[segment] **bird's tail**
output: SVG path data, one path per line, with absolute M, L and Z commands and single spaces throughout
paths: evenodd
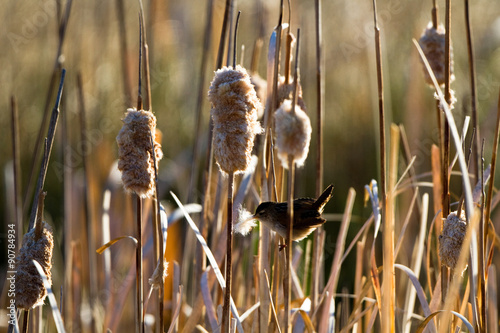
M 320 214 L 323 212 L 325 206 L 331 198 L 332 197 L 333 189 L 334 188 L 332 184 L 327 187 L 314 203 L 314 208 L 316 208 Z

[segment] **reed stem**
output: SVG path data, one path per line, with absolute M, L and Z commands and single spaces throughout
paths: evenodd
M 450 211 L 449 179 L 448 169 L 449 165 L 450 135 L 450 128 L 446 117 L 444 121 L 443 138 L 443 159 L 441 164 L 442 168 L 442 182 L 443 186 L 442 199 L 442 210 L 444 219 L 449 215 Z M 450 57 L 451 39 L 451 0 L 446 0 L 445 19 L 445 89 L 444 93 L 446 101 L 449 106 L 451 103 L 451 61 Z M 441 266 L 441 279 L 442 295 L 441 302 L 444 304 L 446 298 L 449 281 L 449 269 L 445 266 Z
M 291 317 L 291 273 L 292 265 L 291 261 L 292 257 L 292 242 L 293 228 L 294 212 L 293 208 L 295 168 L 294 157 L 290 154 L 288 157 L 288 167 L 289 171 L 288 176 L 288 200 L 287 198 L 288 206 L 287 232 L 286 243 L 286 258 L 285 262 L 286 266 L 284 272 L 284 277 L 283 279 L 284 285 L 285 313 L 285 332 L 292 332 Z
M 143 278 L 142 255 L 142 202 L 140 196 L 136 194 L 136 225 L 137 233 L 136 256 L 136 332 L 144 333 L 143 308 Z
M 65 69 L 63 69 L 61 75 L 60 83 L 58 92 L 54 108 L 53 108 L 48 130 L 47 136 L 45 140 L 46 146 L 44 150 L 45 152 L 44 157 L 42 160 L 41 166 L 37 183 L 35 195 L 33 202 L 28 230 L 31 230 L 34 226 L 36 215 L 38 198 L 43 188 L 44 184 L 51 152 L 55 136 L 55 133 L 60 112 L 59 109 L 60 102 L 63 89 L 65 75 L 66 73 Z
M 472 36 L 470 20 L 469 13 L 469 0 L 464 0 L 465 20 L 466 26 L 467 46 L 469 63 L 469 67 L 471 102 L 472 128 L 476 131 L 475 141 L 474 139 L 473 143 L 472 152 L 473 156 L 472 163 L 472 167 L 475 175 L 474 182 L 475 184 L 480 178 L 479 169 L 478 165 L 479 159 L 479 146 L 480 136 L 478 120 L 477 109 L 477 98 L 476 75 L 474 55 Z
M 228 186 L 227 209 L 227 221 L 226 258 L 226 276 L 225 274 L 226 284 L 224 300 L 223 309 L 222 325 L 221 332 L 228 333 L 230 332 L 230 306 L 232 281 L 232 254 L 233 232 L 233 202 L 234 180 L 234 173 L 230 173 L 228 176 Z
M 16 100 L 14 96 L 11 96 L 11 126 L 12 148 L 13 170 L 14 192 L 14 220 L 16 227 L 16 232 L 19 236 L 23 234 L 22 211 L 22 201 L 21 190 L 22 186 L 21 181 L 21 175 L 20 152 L 19 146 L 20 142 L 19 135 L 18 109 Z M 16 242 L 15 247 L 17 250 L 20 246 L 19 239 L 16 238 Z

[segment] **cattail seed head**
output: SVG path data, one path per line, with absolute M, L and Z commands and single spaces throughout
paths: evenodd
M 280 105 L 286 100 L 293 100 L 294 82 L 292 81 L 286 85 L 284 76 L 280 76 L 278 80 L 278 88 L 277 93 L 278 105 Z M 299 80 L 297 88 L 297 104 L 303 111 L 307 110 L 305 103 L 302 96 L 302 87 Z
M 262 105 L 266 105 L 267 89 L 267 81 L 261 77 L 256 73 L 252 75 L 251 74 L 250 78 L 256 92 L 257 97 L 258 97 L 261 102 L 261 106 L 257 111 L 258 115 L 258 119 L 261 119 L 264 113 L 264 109 Z
M 163 258 L 164 262 L 163 263 L 163 272 L 161 269 L 160 260 L 158 263 L 154 271 L 152 276 L 148 280 L 149 284 L 155 289 L 161 288 L 160 287 L 163 279 L 163 283 L 168 274 L 168 263 L 165 258 Z
M 467 265 L 464 267 L 457 267 L 459 257 L 465 235 L 467 228 L 467 224 L 463 215 L 459 218 L 456 212 L 451 212 L 444 222 L 442 233 L 439 237 L 439 254 L 442 264 L 461 273 L 466 269 Z
M 278 156 L 284 168 L 288 168 L 288 156 L 292 155 L 294 161 L 299 167 L 303 165 L 308 154 L 308 153 L 312 130 L 309 117 L 307 115 L 297 104 L 295 107 L 295 112 L 291 113 L 292 103 L 290 100 L 285 100 L 275 113 L 275 123 L 276 143 L 278 151 Z
M 51 278 L 52 256 L 54 242 L 51 228 L 46 222 L 42 222 L 42 230 L 41 234 L 37 239 L 35 227 L 33 228 L 24 236 L 21 249 L 17 258 L 17 270 L 15 279 L 16 283 L 16 292 L 15 299 L 17 308 L 29 309 L 39 305 L 42 305 L 47 294 L 42 279 L 37 270 L 32 260 L 36 260 L 41 265 L 46 276 L 51 285 Z
M 263 132 L 257 118 L 257 111 L 261 105 L 246 70 L 240 66 L 235 67 L 224 67 L 216 71 L 208 93 L 209 99 L 212 105 L 211 114 L 214 123 L 213 136 L 213 148 L 214 156 L 221 170 L 226 173 L 237 173 L 244 172 L 250 164 L 255 135 Z
M 155 156 L 157 163 L 163 156 L 160 143 L 157 142 L 156 131 L 156 118 L 151 111 L 143 110 L 137 110 L 135 108 L 127 110 L 125 117 L 123 121 L 124 124 L 117 137 L 119 159 L 118 168 L 122 173 L 122 181 L 126 190 L 135 193 L 141 197 L 149 197 L 155 192 L 155 170 L 152 153 L 151 135 L 153 135 Z
M 432 21 L 425 30 L 419 41 L 420 46 L 426 57 L 437 81 L 439 85 L 445 85 L 445 30 L 443 25 L 439 25 L 437 29 L 432 26 Z M 453 51 L 450 46 L 450 80 L 454 81 L 453 66 Z M 424 67 L 424 74 L 426 83 L 433 86 L 432 78 Z

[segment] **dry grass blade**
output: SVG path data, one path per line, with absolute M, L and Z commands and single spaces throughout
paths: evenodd
M 264 288 L 267 292 L 269 296 L 270 303 L 271 317 L 275 325 L 276 329 L 279 333 L 281 333 L 281 329 L 280 328 L 275 306 L 273 302 L 270 288 L 269 279 L 267 272 L 267 271 L 264 270 L 264 275 L 266 280 L 266 284 Z
M 429 197 L 427 193 L 424 193 L 422 200 L 422 211 L 420 224 L 420 228 L 418 238 L 418 243 L 416 247 L 414 247 L 416 254 L 414 257 L 414 259 L 412 267 L 412 271 L 417 279 L 416 280 L 418 283 L 418 278 L 420 274 L 421 265 L 424 252 L 425 238 L 425 234 L 427 231 L 427 221 L 429 201 Z M 406 304 L 405 309 L 406 311 L 404 316 L 403 323 L 405 326 L 405 331 L 410 333 L 411 326 L 410 317 L 412 316 L 414 307 L 415 301 L 416 292 L 417 288 L 413 289 L 409 289 L 408 285 L 406 296 Z M 414 282 L 413 278 L 412 280 L 413 284 Z M 423 295 L 419 295 L 419 298 Z
M 495 173 L 497 158 L 498 147 L 500 134 L 500 90 L 499 92 L 497 108 L 497 115 L 495 131 L 495 137 L 493 143 L 493 149 L 491 163 L 491 170 L 490 183 L 487 194 L 486 198 L 485 213 L 485 224 L 488 224 L 490 217 L 492 206 L 493 189 L 494 187 Z M 485 233 L 487 233 L 487 229 L 485 226 Z M 486 240 L 486 237 L 483 238 Z
M 225 289 L 226 283 L 218 266 L 215 258 L 202 235 L 194 222 L 189 215 L 185 210 L 183 205 L 174 193 L 170 191 L 170 193 L 176 202 L 179 207 L 183 212 L 188 223 L 191 228 L 195 233 L 198 240 L 202 246 L 204 251 L 207 256 L 210 263 L 213 269 L 219 283 L 222 289 Z M 237 321 L 237 326 L 239 331 L 243 332 L 240 318 L 238 314 L 237 309 L 231 297 L 231 310 L 233 315 Z
M 168 333 L 172 333 L 174 330 L 175 329 L 178 316 L 179 316 L 182 305 L 182 301 L 181 303 L 183 291 L 183 287 L 181 284 L 177 293 L 178 294 L 177 299 L 177 305 L 174 314 L 172 318 L 172 322 L 169 328 Z
M 425 293 L 418 279 L 418 276 L 409 268 L 403 265 L 399 264 L 395 264 L 394 266 L 402 270 L 407 274 L 411 281 L 414 287 L 415 292 L 419 299 L 421 305 L 424 312 L 424 315 L 427 317 L 431 315 L 431 311 L 428 303 L 426 299 Z M 434 333 L 435 331 L 436 333 L 436 329 L 433 322 L 431 324 Z M 408 318 L 410 317 L 409 315 Z
M 301 316 L 306 328 L 309 333 L 311 333 L 315 332 L 313 324 L 309 316 L 306 311 L 299 309 L 298 311 Z
M 212 332 L 215 332 L 219 326 L 219 324 L 217 321 L 217 316 L 214 310 L 214 305 L 212 301 L 212 297 L 210 294 L 210 289 L 208 286 L 208 277 L 207 277 L 210 267 L 201 275 L 201 282 L 200 280 L 201 289 L 201 293 L 204 302 L 208 320 L 212 329 Z
M 64 325 L 58 308 L 57 303 L 50 284 L 47 278 L 41 265 L 35 260 L 32 260 L 35 266 L 42 279 L 44 286 L 47 291 L 47 295 L 51 306 L 52 313 L 57 330 L 60 333 L 66 332 L 64 328 Z
M 424 321 L 421 323 L 417 329 L 416 333 L 422 333 L 423 331 L 426 327 L 429 322 L 436 316 L 441 313 L 445 313 L 447 312 L 443 310 L 439 310 L 426 317 Z M 469 331 L 470 332 L 474 333 L 475 331 L 473 327 L 467 319 L 459 313 L 454 311 L 449 311 L 449 313 L 454 315 L 460 319 L 465 324 Z
M 138 242 L 136 238 L 132 236 L 120 236 L 106 243 L 96 250 L 97 254 L 101 254 L 107 249 L 117 242 L 123 239 L 127 239 L 126 238 L 133 240 L 135 244 L 137 247 Z
M 396 259 L 398 255 L 400 250 L 403 243 L 405 232 L 409 224 L 411 216 L 411 214 L 413 211 L 414 206 L 419 193 L 418 191 L 418 187 L 417 187 L 410 204 L 409 206 L 407 215 L 405 221 L 402 226 L 401 228 L 400 235 L 396 244 L 394 254 L 394 255 Z M 426 216 L 428 214 L 425 214 L 425 218 Z
M 330 307 L 331 302 L 333 301 L 333 296 L 336 290 L 341 268 L 341 260 L 344 250 L 347 233 L 350 224 L 352 211 L 356 193 L 354 189 L 350 188 L 346 202 L 346 206 L 344 211 L 344 215 L 337 239 L 336 247 L 330 275 L 325 291 L 332 297 L 327 297 L 325 293 L 325 299 L 323 307 L 323 312 L 320 321 L 319 332 L 327 332 L 333 328 L 328 327 Z
M 258 302 L 251 307 L 245 312 L 240 316 L 240 318 L 242 322 L 246 319 L 256 310 L 260 307 L 260 302 Z

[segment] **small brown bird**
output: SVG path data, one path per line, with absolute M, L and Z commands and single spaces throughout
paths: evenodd
M 297 241 L 301 240 L 306 237 L 318 227 L 327 221 L 321 215 L 325 206 L 331 198 L 333 190 L 333 185 L 329 185 L 319 197 L 318 199 L 306 198 L 294 199 L 294 214 L 292 240 Z M 287 238 L 287 232 L 288 206 L 287 202 L 263 202 L 258 206 L 254 215 L 249 218 L 258 220 L 267 227 L 276 232 L 281 236 Z

